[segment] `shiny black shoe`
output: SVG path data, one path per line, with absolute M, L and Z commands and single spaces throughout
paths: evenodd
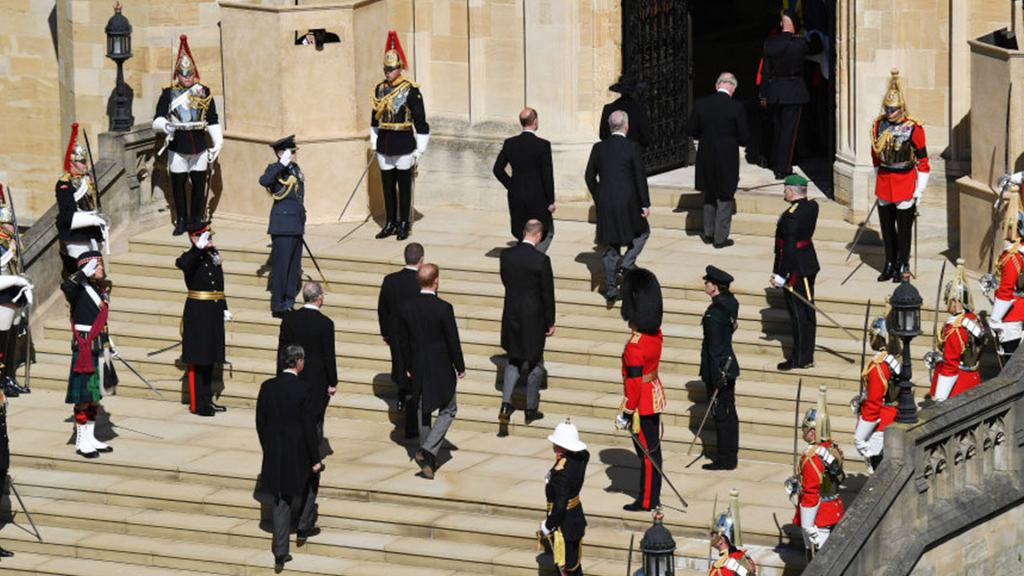
M 297 530 L 296 536 L 297 546 L 303 546 L 308 538 L 315 537 L 321 533 L 321 527 L 315 526 L 311 528 L 306 530 Z
M 395 221 L 387 221 L 384 227 L 375 237 L 377 239 L 381 239 L 386 238 L 392 235 L 396 232 L 397 227 Z
M 15 398 L 21 395 L 20 394 L 19 390 L 11 386 L 9 381 L 5 381 L 0 386 L 5 396 L 9 398 Z
M 212 417 L 216 415 L 216 412 L 210 408 L 201 410 L 197 410 L 194 414 L 198 416 L 205 417 Z
M 633 512 L 640 511 L 647 511 L 652 509 L 650 508 L 645 508 L 638 500 L 629 504 L 624 505 L 623 508 L 624 511 L 629 511 Z
M 218 413 L 222 413 L 227 411 L 227 407 L 219 405 L 212 402 L 209 404 L 209 408 L 214 412 Z
M 511 415 L 515 410 L 512 404 L 503 402 L 500 409 L 498 417 L 499 422 L 503 424 L 509 423 Z
M 544 414 L 537 409 L 531 410 L 525 410 L 525 423 L 530 424 L 535 421 L 540 420 L 544 418 Z
M 892 283 L 901 283 L 905 274 L 910 275 L 910 266 L 906 263 L 898 262 L 894 268 L 894 273 L 892 279 Z
M 398 227 L 396 238 L 397 241 L 402 241 L 406 240 L 409 236 L 411 232 L 411 227 L 409 222 L 401 222 Z
M 734 465 L 730 466 L 723 463 L 717 462 L 711 462 L 702 466 L 702 469 L 707 470 L 733 470 L 737 467 Z
M 284 564 L 292 560 L 292 556 L 290 554 L 286 554 L 281 556 L 275 556 L 275 571 L 278 572 L 282 571 L 284 567 Z
M 179 236 L 183 234 L 185 230 L 185 218 L 178 218 L 176 221 L 174 230 L 172 234 L 175 236 Z
M 877 278 L 877 281 L 882 282 L 892 279 L 895 272 L 896 266 L 894 262 L 887 261 L 885 264 L 881 273 Z
M 731 239 L 727 239 L 720 243 L 715 243 L 713 248 L 720 249 L 730 247 L 736 243 Z
M 14 552 L 9 551 L 0 547 L 0 558 L 7 558 L 15 556 Z
M 10 387 L 14 389 L 21 394 L 30 394 L 31 390 L 27 387 L 21 386 L 14 377 L 8 377 L 7 381 Z
M 425 478 L 432 480 L 434 479 L 434 459 L 432 454 L 421 449 L 415 455 L 415 460 L 420 467 Z

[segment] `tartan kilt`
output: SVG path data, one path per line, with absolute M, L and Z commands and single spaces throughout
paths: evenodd
M 107 333 L 101 333 L 92 343 L 93 353 L 92 364 L 94 369 L 93 373 L 75 373 L 73 368 L 77 361 L 79 353 L 76 340 L 72 340 L 72 348 L 71 365 L 65 402 L 69 404 L 78 404 L 94 402 L 99 402 L 104 395 L 101 390 L 100 383 L 100 363 L 103 359 L 102 352 L 104 346 L 109 340 Z M 105 387 L 115 391 L 118 379 L 112 360 L 103 367 Z

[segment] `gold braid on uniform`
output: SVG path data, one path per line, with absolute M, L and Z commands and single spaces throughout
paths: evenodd
M 1021 239 L 1017 239 L 1010 248 L 1007 249 L 1001 256 L 999 260 L 995 275 L 998 281 L 1002 279 L 1002 270 L 1006 262 L 1008 261 L 1012 262 L 1017 273 L 1020 274 L 1022 270 L 1021 264 L 1015 256 L 1020 252 L 1021 244 Z
M 887 116 L 882 113 L 875 121 L 869 132 L 874 152 L 881 158 L 884 152 L 893 148 L 892 130 L 884 130 L 880 135 L 878 132 L 880 122 L 887 121 Z M 918 125 L 922 124 L 915 118 L 905 115 L 903 120 L 897 124 L 891 126 L 900 126 L 909 122 Z
M 938 338 L 940 346 L 944 344 L 951 334 L 956 334 L 962 346 L 964 345 L 963 339 L 960 337 L 959 330 L 962 324 L 964 317 L 964 312 L 955 317 L 954 321 L 949 324 L 944 330 L 940 331 Z
M 193 87 L 197 85 L 207 89 L 208 96 L 204 97 L 196 95 L 191 88 L 184 88 L 177 79 L 172 84 L 163 86 L 163 89 L 173 89 L 177 88 L 188 92 L 188 98 L 190 107 L 199 111 L 198 121 L 205 122 L 205 118 L 208 110 L 213 99 L 212 91 L 204 85 L 200 84 L 194 84 Z
M 281 191 L 277 193 L 273 193 L 270 188 L 267 188 L 267 193 L 271 195 L 274 200 L 282 200 L 295 189 L 298 183 L 298 179 L 294 174 L 290 174 L 287 179 L 278 179 L 278 183 L 282 185 Z
M 377 97 L 376 85 L 373 89 L 371 95 L 372 103 L 372 107 L 375 113 L 375 117 L 378 121 L 383 117 L 385 113 L 394 113 L 394 99 L 398 94 L 403 84 L 409 84 L 411 88 L 419 88 L 417 84 L 403 77 L 398 84 L 391 86 L 392 90 L 387 94 L 381 97 Z

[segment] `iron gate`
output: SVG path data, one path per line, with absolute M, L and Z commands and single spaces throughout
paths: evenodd
M 688 0 L 622 0 L 622 52 L 623 72 L 632 74 L 648 86 L 648 92 L 642 98 L 650 120 L 652 140 L 644 151 L 644 163 L 649 176 L 689 165 L 692 140 L 686 135 L 686 126 L 691 108 L 691 63 Z

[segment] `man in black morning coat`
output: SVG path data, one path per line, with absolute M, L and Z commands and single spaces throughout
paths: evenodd
M 279 160 L 269 165 L 259 180 L 260 185 L 266 188 L 274 201 L 269 220 L 268 232 L 272 239 L 271 266 L 271 309 L 276 318 L 292 310 L 298 290 L 301 268 L 304 227 L 306 219 L 304 204 L 304 176 L 297 163 L 298 148 L 293 135 L 275 141 L 271 146 Z
M 415 395 L 419 395 L 419 433 L 421 449 L 414 455 L 426 478 L 432 479 L 437 466 L 436 458 L 446 433 L 457 413 L 456 392 L 457 377 L 464 378 L 465 365 L 452 305 L 438 297 L 439 271 L 435 264 L 424 264 L 417 273 L 417 280 L 421 288 L 421 294 L 401 305 L 398 335 L 404 365 L 411 379 Z M 440 410 L 433 426 L 429 425 L 431 414 L 436 410 Z
M 621 272 L 632 269 L 650 234 L 647 218 L 650 212 L 650 202 L 646 177 L 642 162 L 640 146 L 626 137 L 629 131 L 629 117 L 624 111 L 615 111 L 608 118 L 612 136 L 593 145 L 585 173 L 586 184 L 597 208 L 596 242 L 606 246 L 603 261 L 606 278 L 606 300 L 610 303 L 618 299 L 619 291 L 616 278 Z M 622 246 L 626 247 L 625 255 L 620 254 Z
M 300 506 L 301 512 L 298 524 L 297 541 L 301 545 L 306 538 L 318 534 L 320 530 L 316 525 L 317 511 L 315 500 L 319 484 L 319 473 L 323 468 L 319 458 L 313 386 L 299 376 L 305 365 L 303 348 L 297 345 L 290 345 L 285 349 L 283 361 L 284 371 L 261 384 L 256 407 L 256 427 L 263 453 L 260 481 L 260 492 L 274 497 L 272 550 L 276 566 L 281 567 L 292 558 L 289 553 L 289 537 L 293 504 Z
M 305 366 L 300 377 L 311 385 L 317 417 L 317 427 L 318 439 L 322 441 L 325 412 L 331 396 L 335 394 L 338 380 L 335 347 L 335 323 L 321 311 L 324 295 L 321 285 L 313 280 L 304 286 L 302 293 L 305 304 L 302 308 L 285 315 L 280 325 L 278 351 L 278 373 L 283 371 L 283 353 L 289 344 L 301 345 L 305 353 Z
M 525 418 L 527 424 L 544 416 L 538 410 L 541 383 L 544 375 L 543 355 L 546 338 L 554 334 L 555 313 L 554 284 L 550 258 L 535 247 L 545 232 L 539 220 L 529 220 L 522 232 L 523 240 L 518 245 L 504 250 L 500 256 L 500 275 L 505 289 L 501 331 L 501 346 L 508 354 L 508 363 L 504 372 L 503 399 L 499 414 L 499 421 L 507 424 L 513 411 L 512 394 L 522 372 L 527 374 L 527 392 Z
M 609 87 L 609 91 L 619 93 L 620 97 L 603 107 L 601 119 L 599 123 L 599 138 L 604 141 L 611 136 L 613 131 L 609 127 L 608 120 L 612 112 L 620 110 L 626 112 L 629 119 L 631 127 L 627 138 L 639 144 L 642 150 L 653 140 L 650 125 L 645 106 L 639 100 L 640 95 L 647 91 L 647 85 L 643 82 L 639 82 L 632 74 L 623 74 L 616 83 Z
M 389 346 L 391 358 L 391 380 L 399 388 L 395 407 L 397 411 L 405 411 L 405 438 L 415 438 L 419 434 L 416 408 L 419 403 L 417 398 L 412 396 L 412 385 L 403 365 L 398 336 L 399 310 L 404 302 L 419 296 L 420 288 L 416 278 L 417 272 L 423 264 L 424 250 L 422 245 L 413 241 L 405 247 L 404 254 L 405 267 L 384 277 L 379 294 L 377 309 L 380 333 L 385 344 Z
M 552 215 L 555 207 L 553 168 L 550 142 L 537 136 L 538 122 L 536 110 L 525 108 L 518 116 L 523 129 L 522 134 L 505 140 L 493 168 L 494 175 L 507 190 L 512 234 L 517 240 L 522 240 L 522 232 L 528 220 L 537 219 L 543 224 L 545 236 L 536 248 L 545 253 L 554 235 Z M 505 170 L 510 164 L 512 169 L 511 177 Z
M 703 223 L 704 227 L 702 238 L 705 243 L 713 243 L 716 248 L 722 248 L 733 244 L 728 239 L 732 217 L 735 212 L 735 194 L 739 178 L 739 146 L 745 144 L 749 137 L 744 106 L 731 98 L 738 84 L 732 73 L 722 72 L 716 83 L 716 93 L 697 100 L 688 127 L 689 134 L 699 140 L 695 171 L 695 188 L 704 195 Z

